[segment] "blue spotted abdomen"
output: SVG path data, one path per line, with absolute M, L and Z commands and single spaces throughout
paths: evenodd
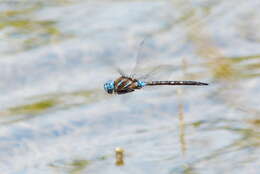
M 198 85 L 196 86 L 205 85 L 209 85 L 206 83 L 194 81 L 150 81 L 152 82 L 147 82 L 146 85 L 148 86 L 163 85 Z

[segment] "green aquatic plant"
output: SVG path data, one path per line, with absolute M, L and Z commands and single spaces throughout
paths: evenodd
M 32 100 L 36 102 L 32 102 L 29 104 L 23 104 L 16 106 L 11 107 L 4 110 L 0 111 L 0 115 L 2 119 L 0 123 L 4 124 L 8 124 L 23 120 L 32 118 L 43 113 L 48 112 L 52 109 L 57 110 L 63 110 L 78 106 L 90 104 L 96 102 L 105 98 L 106 96 L 101 94 L 103 93 L 102 92 L 95 90 L 79 90 L 81 91 L 76 91 L 68 93 L 60 93 L 44 95 L 40 96 L 36 96 L 28 98 L 27 100 Z
M 45 111 L 46 110 L 53 107 L 57 104 L 57 101 L 56 101 L 52 99 L 49 99 L 41 101 L 35 103 L 22 105 L 20 106 L 10 108 L 9 111 L 12 114 L 33 114 Z
M 89 165 L 92 163 L 88 160 L 76 160 L 74 161 L 70 164 L 72 167 L 71 171 L 68 173 L 75 174 L 80 174 L 81 172 L 82 171 Z
M 53 20 L 42 19 L 38 19 L 33 17 L 36 12 L 43 7 L 38 4 L 34 5 L 35 6 L 25 8 L 25 7 L 12 10 L 7 10 L 0 12 L 0 30 L 5 29 L 3 33 L 5 38 L 12 46 L 5 52 L 9 54 L 32 49 L 40 46 L 61 41 L 71 37 L 74 35 L 67 33 L 65 33 L 60 30 L 57 25 L 57 21 Z

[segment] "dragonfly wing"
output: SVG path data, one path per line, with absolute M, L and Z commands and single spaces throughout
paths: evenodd
M 161 65 L 153 67 L 152 68 L 148 70 L 148 72 L 136 78 L 140 79 L 138 80 L 147 81 L 151 81 L 160 79 L 160 80 L 164 79 L 162 80 L 171 80 L 169 79 L 165 79 L 166 77 L 169 78 L 176 68 L 174 66 L 170 65 Z
M 145 40 L 144 38 L 140 43 L 138 47 L 137 54 L 136 52 L 135 59 L 135 64 L 133 69 L 130 75 L 131 78 L 134 78 L 136 75 L 136 73 L 138 69 L 139 65 L 143 64 L 141 62 L 141 56 L 140 56 L 142 51 Z
M 173 66 L 169 65 L 167 65 L 153 66 L 155 62 L 154 57 L 156 53 L 156 46 L 154 41 L 150 39 L 145 38 L 145 39 L 141 41 L 138 47 L 137 53 L 135 57 L 135 65 L 130 75 L 131 78 L 145 81 L 150 80 L 155 80 L 162 79 L 161 76 L 162 77 L 169 77 L 173 71 Z M 169 79 L 163 79 L 164 80 L 171 80 Z M 153 67 L 154 68 L 150 68 L 148 67 Z M 145 41 L 145 45 L 144 47 L 144 43 Z
M 128 76 L 121 68 L 117 67 L 116 66 L 116 71 L 123 77 L 127 77 Z

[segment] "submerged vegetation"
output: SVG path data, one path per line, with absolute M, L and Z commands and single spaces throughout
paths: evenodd
M 12 119 L 11 123 L 12 122 L 18 122 L 16 121 L 32 118 L 32 116 L 36 116 L 48 111 L 52 109 L 58 110 L 67 109 L 81 105 L 90 104 L 98 101 L 105 97 L 101 94 L 96 93 L 95 90 L 87 90 L 85 91 L 77 91 L 69 93 L 58 93 L 50 95 L 38 96 L 34 96 L 33 98 L 29 98 L 26 100 L 31 101 L 37 100 L 34 102 L 32 102 L 28 104 L 24 104 L 8 108 L 6 110 L 2 110 L 0 113 L 1 119 L 4 120 L 4 117 L 15 116 L 20 115 L 19 117 Z M 4 121 L 5 125 L 7 122 Z M 1 120 L 0 123 L 1 125 Z
M 45 19 L 37 19 L 36 15 L 35 15 L 38 11 L 42 9 L 42 5 L 37 4 L 30 6 L 21 8 L 4 10 L 5 11 L 0 11 L 0 30 L 4 31 L 3 32 L 5 42 L 6 41 L 13 46 L 3 51 L 6 53 L 11 54 L 39 47 L 40 46 L 49 44 L 64 40 L 73 36 L 71 34 L 61 31 L 57 26 L 57 22 L 53 20 Z

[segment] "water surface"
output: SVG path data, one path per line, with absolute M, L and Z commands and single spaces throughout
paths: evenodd
M 69 173 L 73 174 L 88 173 L 183 173 L 187 174 L 194 173 L 216 174 L 220 173 L 255 174 L 259 173 L 260 135 L 259 85 L 260 69 L 259 1 L 232 0 L 228 1 L 220 0 L 184 2 L 180 0 L 164 1 L 56 1 L 3 2 L 0 6 L 0 37 L 0 90 L 1 94 L 0 103 L 0 168 L 3 173 Z M 205 87 L 162 87 L 141 90 L 130 94 L 118 96 L 109 96 L 102 90 L 105 81 L 119 77 L 114 66 L 119 66 L 128 73 L 133 68 L 139 43 L 145 38 L 145 43 L 141 52 L 142 71 L 149 71 L 160 64 L 165 68 L 152 77 L 161 80 L 196 80 L 211 83 Z M 124 165 L 116 166 L 114 150 L 117 146 L 125 150 Z

